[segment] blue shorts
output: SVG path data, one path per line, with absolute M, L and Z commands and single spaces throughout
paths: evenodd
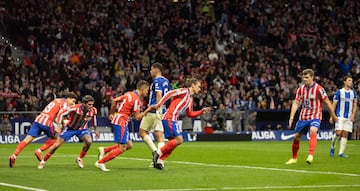
M 162 122 L 164 130 L 164 134 L 165 138 L 172 138 L 177 136 L 181 136 L 181 130 L 177 122 L 176 121 L 168 120 L 162 120 Z
M 113 128 L 114 138 L 114 142 L 121 144 L 127 144 L 129 140 L 129 131 L 128 126 L 124 127 L 118 125 L 112 124 Z
M 70 140 L 72 136 L 73 137 L 75 134 L 79 139 L 80 140 L 81 140 L 83 136 L 88 135 L 90 135 L 90 131 L 89 133 L 88 129 L 83 129 L 77 130 L 71 129 L 67 127 L 61 134 L 60 137 L 64 139 L 66 141 Z
M 49 137 L 54 137 L 55 135 L 55 133 L 53 129 L 48 126 L 40 124 L 41 123 L 33 122 L 29 131 L 28 134 L 29 135 L 33 137 L 37 137 L 38 136 L 43 132 Z
M 295 132 L 298 133 L 303 132 L 303 134 L 305 134 L 309 131 L 310 127 L 316 127 L 318 130 L 320 127 L 320 123 L 322 122 L 318 119 L 313 119 L 315 120 L 299 120 L 296 124 L 295 128 Z

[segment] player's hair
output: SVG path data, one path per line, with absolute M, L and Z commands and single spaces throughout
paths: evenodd
M 145 86 L 149 87 L 150 85 L 147 81 L 143 80 L 141 80 L 137 83 L 136 88 L 139 89 L 140 89 Z
M 351 78 L 352 80 L 352 76 L 350 75 L 345 75 L 343 79 L 344 83 L 348 78 Z
M 191 85 L 195 84 L 199 82 L 200 82 L 200 80 L 196 78 L 192 77 L 191 78 L 187 78 L 185 83 L 185 87 L 191 87 Z
M 73 92 L 67 92 L 69 93 L 65 93 L 65 97 L 67 98 L 71 98 L 76 99 L 78 98 L 77 94 Z
M 309 74 L 312 78 L 314 75 L 314 71 L 311 69 L 304 69 L 302 72 L 303 77 L 304 75 L 308 75 Z
M 153 64 L 152 67 L 155 68 L 159 69 L 161 73 L 163 70 L 163 65 L 161 63 L 157 62 Z
M 82 103 L 86 103 L 85 104 L 91 101 L 95 101 L 95 99 L 90 95 L 85 95 L 82 99 Z

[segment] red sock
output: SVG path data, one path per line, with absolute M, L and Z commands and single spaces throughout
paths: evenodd
M 25 141 L 21 141 L 18 145 L 15 151 L 14 150 L 14 155 L 17 156 L 19 155 L 22 150 L 26 147 L 27 143 Z
M 123 151 L 117 146 L 116 148 L 108 152 L 102 159 L 97 162 L 100 163 L 104 163 L 109 161 L 115 158 L 119 155 L 123 153 Z
M 109 152 L 114 149 L 118 148 L 120 146 L 117 144 L 113 145 L 112 145 L 104 148 L 104 152 L 106 153 Z
M 46 161 L 52 156 L 52 154 L 48 152 L 47 152 L 44 157 L 43 160 Z
M 317 141 L 317 134 L 312 134 L 310 135 L 309 148 L 309 153 L 310 155 L 314 155 L 315 149 L 316 149 Z
M 47 140 L 40 148 L 40 149 L 42 152 L 47 149 L 55 143 L 55 139 L 51 139 L 51 138 Z
M 162 156 L 159 158 L 162 160 L 164 160 L 169 157 L 172 152 L 177 146 L 177 144 L 176 139 L 173 139 L 169 141 L 161 148 Z
M 295 140 L 295 138 L 292 144 L 292 157 L 293 159 L 297 159 L 298 155 L 298 151 L 300 147 L 300 142 L 299 140 Z
M 79 158 L 83 158 L 87 153 L 87 151 L 81 151 L 79 155 Z

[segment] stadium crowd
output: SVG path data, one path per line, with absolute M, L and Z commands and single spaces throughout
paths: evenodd
M 210 3 L 198 0 L 180 1 L 176 3 L 170 0 L 136 0 L 132 1 L 118 0 L 80 0 L 76 1 L 50 0 L 46 3 L 36 0 L 14 0 L 3 2 L 0 13 L 0 22 L 2 31 L 0 79 L 0 111 L 40 111 L 53 97 L 61 97 L 66 91 L 76 91 L 79 96 L 89 94 L 96 98 L 95 105 L 101 116 L 107 116 L 112 98 L 134 88 L 139 79 L 151 80 L 149 71 L 152 63 L 159 62 L 165 66 L 164 74 L 170 81 L 173 88 L 181 87 L 185 78 L 189 76 L 200 78 L 203 82 L 203 93 L 197 98 L 195 107 L 213 106 L 215 108 L 224 105 L 229 117 L 234 105 L 239 105 L 238 109 L 244 111 L 252 111 L 264 109 L 289 109 L 297 87 L 301 80 L 298 75 L 305 68 L 313 68 L 316 73 L 316 81 L 323 85 L 331 97 L 342 84 L 341 77 L 348 73 L 354 77 L 356 90 L 359 90 L 360 55 L 360 3 L 355 0 L 294 1 L 276 0 L 272 1 L 258 0 L 227 0 Z M 16 52 L 21 51 L 20 60 L 13 59 Z

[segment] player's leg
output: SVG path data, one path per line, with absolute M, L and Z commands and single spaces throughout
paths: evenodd
M 104 157 L 99 160 L 96 161 L 94 165 L 103 171 L 108 171 L 110 170 L 106 168 L 105 163 L 115 158 L 127 150 L 131 149 L 132 145 L 132 141 L 128 139 L 129 132 L 128 127 L 124 127 L 117 125 L 113 125 L 114 135 L 114 140 L 117 144 L 117 146 L 113 146 L 115 145 L 103 149 L 110 149 L 111 147 L 111 150 L 106 150 L 108 151 L 104 156 Z
M 344 158 L 348 156 L 344 154 L 345 148 L 346 148 L 348 133 L 347 131 L 343 130 L 341 136 L 340 142 L 339 155 L 338 153 L 339 157 L 343 157 Z
M 42 131 L 43 131 L 45 126 L 44 127 L 40 124 L 36 122 L 34 122 L 31 127 L 29 131 L 27 136 L 20 142 L 14 152 L 9 158 L 9 167 L 14 167 L 15 163 L 15 161 L 17 157 L 27 145 L 33 141 L 35 137 L 39 136 Z
M 348 156 L 344 153 L 346 148 L 348 138 L 348 134 L 352 132 L 353 124 L 353 122 L 349 120 L 346 120 L 343 126 L 343 130 L 341 134 L 340 146 L 339 151 L 339 157 L 346 157 Z
M 53 137 L 51 138 L 50 138 L 47 140 L 45 142 L 42 146 L 34 151 L 34 153 L 37 159 L 40 161 L 42 160 L 42 152 L 46 150 L 55 143 L 56 139 L 57 138 Z
M 149 113 L 146 116 L 145 115 L 141 121 L 139 129 L 139 134 L 140 136 L 147 145 L 152 152 L 157 150 L 157 149 L 152 139 L 149 135 L 148 132 L 151 131 L 154 125 L 156 119 L 155 118 L 155 114 Z
M 56 136 L 56 140 L 54 144 L 51 146 L 49 148 L 47 152 L 43 158 L 39 163 L 38 165 L 38 169 L 42 169 L 45 165 L 46 161 L 51 158 L 51 157 L 60 146 L 66 141 L 70 140 L 72 136 L 76 135 L 77 131 L 66 128 L 61 134 Z
M 156 139 L 158 143 L 158 149 L 161 149 L 165 144 L 164 134 L 164 130 L 161 120 L 158 120 L 155 125 L 154 132 Z
M 47 159 L 48 161 L 55 152 L 65 141 L 66 140 L 70 139 L 72 136 L 68 135 L 71 137 L 64 137 L 66 138 L 61 137 L 57 137 L 57 138 L 55 142 L 52 146 L 50 146 L 47 152 L 43 158 L 39 163 L 38 165 L 38 169 L 40 169 L 44 168 L 45 165 L 47 161 Z
M 163 127 L 164 129 L 164 133 L 165 137 L 169 139 L 169 140 L 162 148 L 157 151 L 158 156 L 155 154 L 154 158 L 153 156 L 154 167 L 158 169 L 163 169 L 164 167 L 163 163 L 170 155 L 175 148 L 179 145 L 183 143 L 183 139 L 181 133 L 180 127 L 176 121 L 166 120 L 162 120 Z
M 310 127 L 310 131 L 309 150 L 309 154 L 306 160 L 306 163 L 311 164 L 312 164 L 313 160 L 313 157 L 316 149 L 317 143 L 317 134 L 318 130 L 320 127 L 320 120 L 318 119 L 313 119 L 315 120 L 311 120 Z
M 76 162 L 79 168 L 84 168 L 83 159 L 87 153 L 92 143 L 92 139 L 88 130 L 86 129 L 83 130 L 76 130 L 78 131 L 77 136 L 80 137 L 78 138 L 84 142 L 84 143 L 83 147 L 80 153 L 75 162 Z
M 298 152 L 300 147 L 300 143 L 301 137 L 302 136 L 304 132 L 304 128 L 306 128 L 307 123 L 308 122 L 299 120 L 296 124 L 295 129 L 295 135 L 292 144 L 292 158 L 288 160 L 285 164 L 293 164 L 297 163 Z
M 344 122 L 342 119 L 339 119 L 339 121 L 335 123 L 335 133 L 332 138 L 330 150 L 330 154 L 328 154 L 332 157 L 334 156 L 334 152 L 336 145 L 337 140 L 339 140 L 341 136 L 342 127 Z
M 11 156 L 10 154 L 9 161 L 9 167 L 11 168 L 15 166 L 15 161 L 17 157 L 21 152 L 35 137 L 31 136 L 32 135 L 27 135 L 25 138 L 25 139 L 20 142 L 15 150 Z

